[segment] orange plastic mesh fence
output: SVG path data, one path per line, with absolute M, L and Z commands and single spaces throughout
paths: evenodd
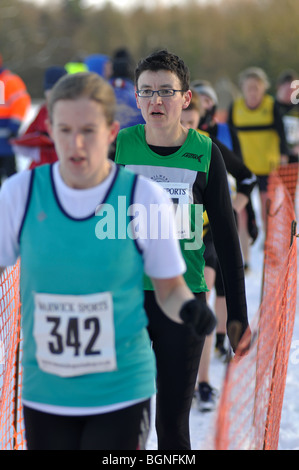
M 6 269 L 0 279 L 0 449 L 4 450 L 23 449 L 25 446 L 24 431 L 21 408 L 20 392 L 22 375 L 19 369 L 20 339 L 20 310 L 19 287 L 19 262 L 12 268 Z
M 297 249 L 295 211 L 295 206 L 298 202 L 298 191 L 295 199 L 298 170 L 297 166 L 289 165 L 270 175 L 269 188 L 267 230 L 264 252 L 264 267 L 261 303 L 258 311 L 250 323 L 251 337 L 248 330 L 243 338 L 250 338 L 250 349 L 244 357 L 236 355 L 228 365 L 219 404 L 212 447 L 218 450 L 274 450 L 278 448 L 280 424 L 289 355 L 296 311 L 297 291 Z M 291 195 L 288 188 L 292 189 Z
M 299 170 L 299 163 L 293 163 L 288 165 L 284 165 L 279 168 L 277 172 L 279 177 L 286 187 L 290 194 L 292 202 L 293 202 L 294 206 L 296 202 L 296 196 L 298 196 L 298 192 L 296 195 L 296 190 L 298 186 Z M 298 200 L 297 198 L 297 202 L 298 204 Z

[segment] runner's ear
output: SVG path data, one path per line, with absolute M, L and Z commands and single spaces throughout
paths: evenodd
M 110 143 L 113 143 L 115 140 L 119 131 L 120 127 L 120 123 L 117 121 L 113 121 L 112 125 L 111 123 L 110 136 Z
M 46 118 L 45 123 L 46 128 L 51 138 L 52 138 L 52 127 L 51 122 L 49 118 Z
M 184 92 L 184 101 L 182 109 L 184 109 L 188 108 L 189 105 L 191 101 L 192 95 L 192 91 L 190 90 L 186 91 L 188 92 Z

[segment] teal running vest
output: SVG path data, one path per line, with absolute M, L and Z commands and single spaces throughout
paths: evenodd
M 167 192 L 175 204 L 188 205 L 188 218 L 189 232 L 179 240 L 182 252 L 187 268 L 184 278 L 191 291 L 196 293 L 208 291 L 204 276 L 204 268 L 205 264 L 203 255 L 205 248 L 202 240 L 204 207 L 202 203 L 198 203 L 195 199 L 193 190 L 196 185 L 201 185 L 201 193 L 205 189 L 210 165 L 212 144 L 210 138 L 190 128 L 186 141 L 177 152 L 167 156 L 162 156 L 152 151 L 146 142 L 144 125 L 137 125 L 120 131 L 117 138 L 115 161 L 138 174 L 145 176 L 159 183 Z M 154 290 L 149 278 L 145 276 L 144 290 Z M 200 172 L 202 178 L 197 178 Z
M 132 202 L 136 176 L 122 168 L 118 168 L 113 182 L 97 212 L 83 219 L 74 219 L 64 212 L 56 194 L 52 173 L 52 166 L 44 165 L 33 171 L 26 212 L 20 234 L 22 322 L 24 342 L 23 347 L 23 399 L 58 406 L 86 407 L 103 406 L 125 401 L 150 397 L 155 391 L 155 362 L 146 328 L 147 320 L 143 307 L 143 258 L 131 236 L 124 237 L 123 223 L 129 224 L 127 209 Z M 118 196 L 122 196 L 121 207 Z M 118 236 L 119 229 L 122 236 Z

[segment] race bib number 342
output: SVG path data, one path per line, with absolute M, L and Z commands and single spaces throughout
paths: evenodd
M 63 295 L 36 293 L 35 298 L 34 327 L 34 335 L 37 347 L 36 356 L 40 369 L 45 372 L 64 377 L 71 377 L 93 373 L 112 371 L 116 369 L 115 335 L 113 315 L 113 304 L 111 292 L 105 292 L 87 295 Z

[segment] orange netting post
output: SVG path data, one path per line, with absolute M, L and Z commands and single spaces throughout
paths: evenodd
M 292 201 L 295 206 L 296 196 L 296 191 L 298 186 L 299 172 L 299 164 L 297 161 L 296 163 L 292 163 L 287 165 L 281 165 L 277 171 L 278 175 L 288 191 L 290 195 Z
M 280 423 L 290 348 L 296 311 L 297 291 L 297 252 L 295 210 L 295 198 L 290 195 L 288 187 L 280 177 L 280 170 L 271 175 L 269 182 L 269 200 L 264 258 L 264 269 L 261 306 L 250 324 L 251 336 L 249 329 L 244 336 L 250 343 L 250 349 L 244 357 L 236 355 L 228 365 L 218 408 L 213 448 L 219 450 L 275 450 L 278 446 Z M 290 174 L 284 167 L 284 174 L 296 189 L 297 175 L 290 166 Z
M 20 393 L 22 376 L 19 365 L 20 361 L 20 310 L 19 287 L 19 263 L 13 267 L 6 269 L 0 279 L 0 450 L 15 450 L 25 448 L 24 429 L 22 415 Z

